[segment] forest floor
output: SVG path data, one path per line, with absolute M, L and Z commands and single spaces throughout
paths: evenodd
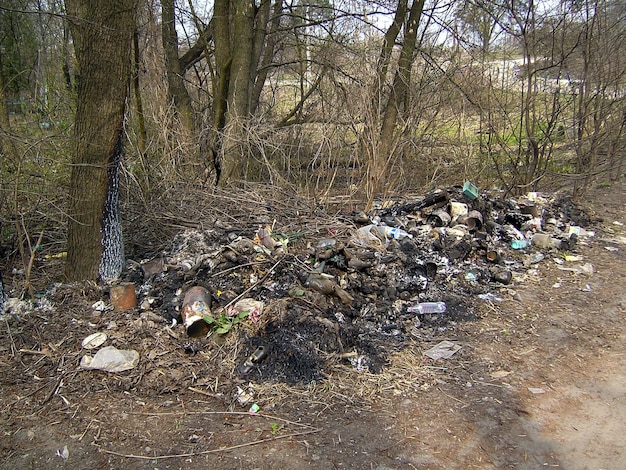
M 626 181 L 593 189 L 584 204 L 594 215 L 589 230 L 596 232 L 575 247 L 576 262 L 558 264 L 559 253 L 549 253 L 544 260 L 514 275 L 513 282 L 500 292 L 502 301 L 484 301 L 475 296 L 464 300 L 471 305 L 463 316 L 451 305 L 452 321 L 431 324 L 423 317 L 423 329 L 407 330 L 377 370 L 361 370 L 332 349 L 339 341 L 349 353 L 345 335 L 339 335 L 322 315 L 335 304 L 319 298 L 302 298 L 299 311 L 319 309 L 319 344 L 310 341 L 306 347 L 323 349 L 328 367 L 312 375 L 302 371 L 303 381 L 271 380 L 289 368 L 289 358 L 279 361 L 277 345 L 256 376 L 242 378 L 237 372 L 238 362 L 255 348 L 254 334 L 243 336 L 182 346 L 186 341 L 182 327 L 136 310 L 98 312 L 90 307 L 103 296 L 96 285 L 58 287 L 48 308 L 5 315 L 1 323 L 0 364 L 0 469 L 180 469 L 185 468 L 260 469 L 346 468 L 369 469 L 517 468 L 626 469 L 626 281 Z M 96 331 L 106 331 L 111 343 L 141 352 L 137 368 L 117 373 L 80 369 L 81 339 Z M 445 339 L 461 348 L 448 359 L 426 359 L 423 352 Z M 287 316 L 286 323 L 297 323 L 285 307 L 276 306 L 262 315 Z M 257 276 L 274 275 L 280 270 L 272 262 Z M 381 343 L 367 343 L 374 358 Z M 260 407 L 256 413 L 248 412 L 254 402 Z M 247 402 L 237 390 L 250 394 Z

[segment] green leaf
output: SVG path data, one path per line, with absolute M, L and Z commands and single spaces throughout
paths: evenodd
M 235 318 L 236 321 L 238 322 L 247 318 L 250 314 L 250 312 L 244 311 L 242 312 L 240 312 Z
M 292 297 L 298 298 L 304 296 L 305 292 L 303 289 L 296 288 L 289 290 L 289 295 Z

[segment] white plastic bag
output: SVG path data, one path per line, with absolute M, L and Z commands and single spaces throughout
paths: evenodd
M 86 355 L 81 358 L 80 367 L 84 369 L 92 369 L 103 370 L 109 372 L 119 372 L 135 368 L 139 361 L 139 353 L 134 350 L 120 350 L 112 346 L 108 346 L 101 349 L 93 356 Z

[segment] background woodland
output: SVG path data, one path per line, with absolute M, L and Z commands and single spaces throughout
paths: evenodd
M 212 2 L 167 0 L 57 1 L 6 0 L 0 7 L 0 246 L 1 264 L 25 271 L 27 283 L 36 250 L 54 256 L 67 252 L 67 279 L 114 278 L 123 256 L 154 256 L 165 242 L 163 226 L 173 229 L 189 224 L 202 224 L 191 200 L 210 206 L 212 195 L 261 184 L 284 196 L 308 197 L 319 207 L 373 208 L 384 197 L 470 181 L 482 188 L 497 188 L 510 195 L 551 188 L 565 188 L 578 200 L 593 183 L 609 185 L 624 174 L 626 119 L 626 5 L 616 0 L 456 2 L 409 0 L 369 2 L 349 1 L 216 0 Z M 107 253 L 106 238 L 119 239 L 123 230 L 127 246 Z

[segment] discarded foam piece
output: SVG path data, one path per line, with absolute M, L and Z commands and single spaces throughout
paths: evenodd
M 113 346 L 108 346 L 101 349 L 93 356 L 86 355 L 81 358 L 80 365 L 81 368 L 90 370 L 95 369 L 110 372 L 120 372 L 135 368 L 139 361 L 139 353 L 134 350 L 122 350 L 118 349 Z

